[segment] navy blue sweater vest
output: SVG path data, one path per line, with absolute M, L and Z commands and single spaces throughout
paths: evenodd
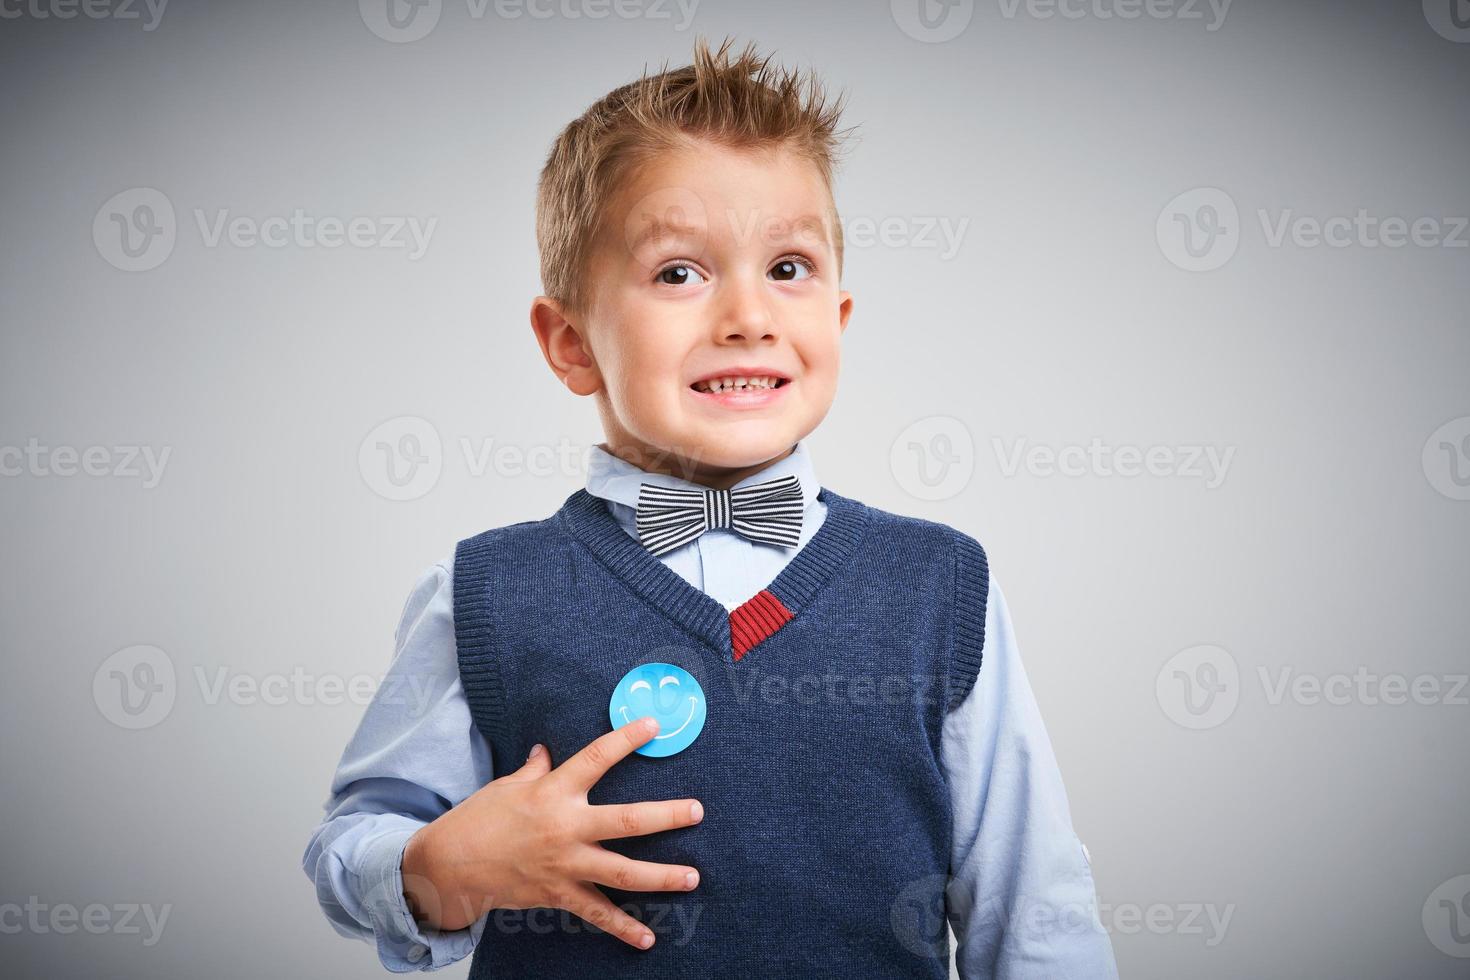
M 617 682 L 631 667 L 648 662 L 676 663 L 695 677 L 707 697 L 706 725 L 691 746 L 666 759 L 629 755 L 588 793 L 591 804 L 694 798 L 706 807 L 696 827 L 605 841 L 603 847 L 631 858 L 697 867 L 701 884 L 690 892 L 603 892 L 656 933 L 651 950 L 636 950 L 561 909 L 492 910 L 471 964 L 474 980 L 751 977 L 948 978 L 948 950 L 943 892 L 951 849 L 951 805 L 939 753 L 943 718 L 971 690 L 981 663 L 988 578 L 985 552 L 974 539 L 945 525 L 889 513 L 822 488 L 818 496 L 829 508 L 824 524 L 766 589 L 733 612 L 689 584 L 622 529 L 601 499 L 579 489 L 550 518 L 492 529 L 458 543 L 454 574 L 454 614 L 461 679 L 475 724 L 489 742 L 495 774 L 518 770 L 537 741 L 547 744 L 556 766 L 610 728 L 608 701 Z

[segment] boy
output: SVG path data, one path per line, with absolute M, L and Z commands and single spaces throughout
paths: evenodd
M 560 134 L 541 176 L 537 221 L 545 294 L 532 302 L 531 323 L 548 366 L 573 393 L 595 396 L 606 439 L 589 454 L 588 481 L 550 516 L 471 536 L 421 578 L 403 613 L 390 677 L 443 694 L 427 713 L 375 699 L 345 753 L 303 863 L 337 931 L 373 939 L 388 970 L 436 969 L 472 953 L 471 977 L 948 977 L 946 918 L 955 929 L 962 978 L 1116 977 L 1111 947 L 1097 917 L 1089 861 L 1071 826 L 1065 792 L 981 545 L 948 526 L 880 511 L 819 485 L 805 442 L 832 404 L 852 297 L 839 288 L 842 244 L 830 187 L 841 100 L 727 41 L 714 54 L 697 42 L 694 63 L 612 91 Z

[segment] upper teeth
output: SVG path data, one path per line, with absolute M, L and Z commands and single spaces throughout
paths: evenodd
M 718 392 L 742 388 L 772 388 L 776 386 L 778 378 L 772 377 L 749 377 L 734 376 L 730 377 L 719 378 L 696 382 L 696 389 L 702 391 Z

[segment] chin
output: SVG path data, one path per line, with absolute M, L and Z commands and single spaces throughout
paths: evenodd
M 690 442 L 695 448 L 698 462 L 703 465 L 734 469 L 757 465 L 784 454 L 801 439 L 799 430 L 783 427 L 779 430 L 758 432 L 718 431 L 702 433 Z

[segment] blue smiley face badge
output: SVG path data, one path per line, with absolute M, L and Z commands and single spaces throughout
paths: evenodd
M 609 716 L 614 729 L 640 718 L 652 715 L 659 724 L 659 734 L 635 751 L 640 755 L 658 758 L 671 756 L 688 747 L 702 731 L 706 716 L 705 697 L 701 687 L 692 675 L 682 668 L 668 663 L 652 662 L 634 667 L 623 676 L 614 689 L 609 706 Z

